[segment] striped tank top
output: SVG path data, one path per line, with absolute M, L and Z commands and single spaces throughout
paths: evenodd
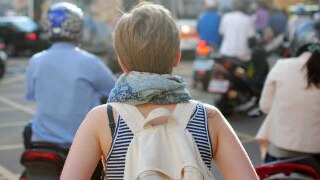
M 133 134 L 122 118 L 118 115 L 118 121 L 113 140 L 111 148 L 107 157 L 106 166 L 106 173 L 105 180 L 122 180 L 124 175 L 125 163 L 126 154 L 130 143 L 133 138 Z M 211 169 L 212 151 L 210 138 L 208 130 L 207 115 L 204 107 L 202 104 L 198 104 L 194 113 L 193 113 L 187 126 L 187 130 L 191 133 L 196 143 L 203 161 L 209 169 Z

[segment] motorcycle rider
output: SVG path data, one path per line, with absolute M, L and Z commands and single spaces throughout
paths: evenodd
M 317 137 L 320 132 L 320 113 L 319 109 L 320 105 L 320 30 L 319 22 L 308 22 L 298 28 L 293 37 L 292 44 L 293 51 L 296 52 L 296 57 L 280 60 L 275 65 L 268 75 L 267 79 L 264 85 L 260 101 L 260 107 L 263 112 L 268 113 L 266 118 L 259 131 L 256 138 L 260 144 L 263 158 L 265 162 L 270 162 L 278 160 L 287 159 L 293 157 L 308 155 L 316 159 L 320 162 L 320 139 Z
M 267 30 L 268 26 L 269 28 L 270 16 L 269 6 L 266 0 L 258 0 L 257 3 L 258 7 L 256 11 L 253 15 L 255 26 L 255 31 L 261 35 L 262 35 L 266 28 Z
M 221 18 L 217 11 L 218 4 L 217 0 L 206 0 L 205 2 L 206 8 L 206 12 L 204 12 L 202 16 L 199 19 L 197 25 L 197 30 L 199 34 L 199 36 L 201 40 L 205 40 L 207 44 L 208 44 L 213 48 L 213 52 L 219 48 L 220 47 L 221 37 L 219 33 L 219 27 Z
M 220 51 L 221 55 L 238 59 L 242 63 L 248 62 L 251 58 L 251 55 L 249 45 L 249 40 L 255 36 L 255 30 L 254 25 L 250 17 L 245 14 L 247 4 L 242 1 L 234 1 L 234 11 L 226 13 L 222 17 L 219 30 L 220 34 L 223 36 Z
M 53 44 L 50 48 L 42 52 L 33 55 L 26 70 L 25 83 L 25 93 L 26 99 L 35 101 L 37 107 L 35 115 L 30 124 L 27 125 L 24 131 L 24 142 L 26 148 L 30 147 L 30 143 L 36 141 L 42 141 L 61 144 L 71 144 L 78 128 L 84 118 L 90 109 L 100 104 L 100 98 L 104 96 L 108 96 L 115 83 L 115 78 L 107 66 L 105 66 L 99 58 L 94 55 L 79 48 L 77 45 L 81 37 L 83 26 L 83 13 L 81 9 L 72 4 L 63 2 L 55 4 L 49 9 L 45 22 L 44 29 L 50 38 Z

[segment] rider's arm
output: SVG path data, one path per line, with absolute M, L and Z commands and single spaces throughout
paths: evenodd
M 236 134 L 233 129 L 228 122 L 220 112 L 219 110 L 214 107 L 210 105 L 206 105 L 207 112 L 208 116 L 208 122 L 209 130 L 211 141 L 213 148 L 213 158 L 216 164 L 224 179 L 229 180 L 239 179 L 240 180 L 257 180 L 258 178 L 256 174 L 253 166 L 249 158 Z
M 220 21 L 219 28 L 219 33 L 222 37 L 224 35 L 226 27 L 225 28 L 226 24 L 225 19 L 227 17 L 223 16 L 222 16 Z
M 248 39 L 253 38 L 255 37 L 255 33 L 256 33 L 254 24 L 250 18 L 249 19 L 247 22 L 247 27 L 246 25 L 247 31 L 246 29 L 247 37 Z
M 265 113 L 268 113 L 270 110 L 273 103 L 274 98 L 275 94 L 276 86 L 276 82 L 275 80 L 277 76 L 277 70 L 278 62 L 271 70 L 268 75 L 265 82 L 261 95 L 259 105 L 260 105 L 260 109 Z
M 255 31 L 255 27 L 252 21 L 251 22 L 251 18 L 248 22 L 247 27 L 246 25 L 247 30 L 246 30 L 248 42 L 248 47 L 251 48 L 255 47 L 257 43 L 256 44 Z
M 35 101 L 35 86 L 34 71 L 37 65 L 37 59 L 34 59 L 32 58 L 29 63 L 26 70 L 25 77 L 25 97 L 28 101 L 29 100 Z
M 98 106 L 89 112 L 87 116 L 79 128 L 77 132 L 73 142 L 66 161 L 61 175 L 61 180 L 66 180 L 75 179 L 79 180 L 86 179 L 90 179 L 90 178 L 96 167 L 98 162 L 103 155 L 104 161 L 112 142 L 111 133 L 108 124 L 108 119 L 105 110 L 105 106 Z
M 116 79 L 115 77 L 109 68 L 105 65 L 104 65 L 100 59 L 96 59 L 95 61 L 96 62 L 91 64 L 91 68 L 89 70 L 88 76 L 90 76 L 90 80 L 92 81 L 92 84 L 97 91 L 103 96 L 109 96 L 109 94 L 112 88 L 114 87 Z

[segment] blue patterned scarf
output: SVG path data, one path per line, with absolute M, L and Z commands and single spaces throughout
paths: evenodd
M 165 74 L 161 75 L 157 74 L 133 71 L 129 73 L 121 75 L 116 83 L 115 87 L 111 91 L 109 97 L 108 102 L 119 102 L 128 104 L 132 105 L 136 105 L 149 103 L 154 104 L 163 104 L 178 103 L 185 102 L 191 99 L 190 95 L 186 88 L 186 84 L 181 77 L 174 75 Z

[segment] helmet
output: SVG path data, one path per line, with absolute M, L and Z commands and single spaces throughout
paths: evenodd
M 218 3 L 218 1 L 216 0 L 205 0 L 205 4 L 207 8 L 213 8 L 217 7 Z
M 300 3 L 296 4 L 296 5 L 292 7 L 291 11 L 295 14 L 300 15 L 304 15 L 308 14 L 308 10 L 307 12 L 305 5 L 303 3 Z
M 234 0 L 236 1 L 232 1 L 233 10 L 239 11 L 246 12 L 247 8 L 248 9 L 247 5 L 248 7 L 247 3 L 248 5 L 248 0 Z
M 59 3 L 52 5 L 48 11 L 46 19 L 44 25 L 44 30 L 49 38 L 60 40 L 64 40 L 75 41 L 79 39 L 81 37 L 84 23 L 82 10 L 76 6 L 72 4 L 64 2 L 60 3 Z
M 291 43 L 291 48 L 294 54 L 301 54 L 302 48 L 310 44 L 320 43 L 320 34 L 319 24 L 318 22 L 310 21 L 311 22 L 307 22 L 298 27 L 298 29 L 296 30 Z

